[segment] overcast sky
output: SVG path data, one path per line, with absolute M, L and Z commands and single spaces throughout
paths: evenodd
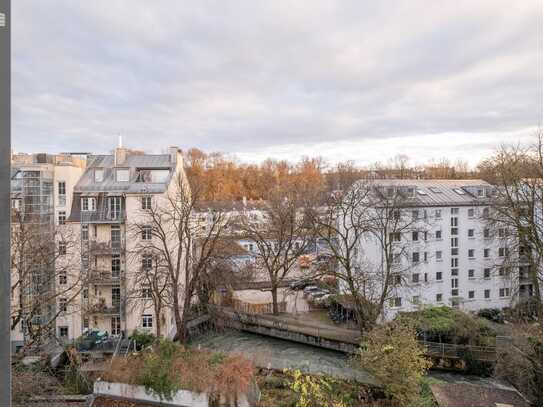
M 115 146 L 120 133 L 126 146 L 159 152 L 168 145 L 225 151 L 247 161 L 257 161 L 269 156 L 294 160 L 303 155 L 319 155 L 331 161 L 352 159 L 362 164 L 384 160 L 401 152 L 417 162 L 445 156 L 474 163 L 502 142 L 524 142 L 543 121 L 543 1 L 406 1 L 402 2 L 348 1 L 150 1 L 146 0 L 104 1 L 18 0 L 12 2 L 12 138 L 15 151 L 76 151 L 107 152 Z

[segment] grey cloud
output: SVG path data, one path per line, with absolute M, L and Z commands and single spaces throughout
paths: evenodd
M 435 134 L 431 142 L 439 145 L 439 138 L 453 132 L 469 133 L 474 140 L 487 134 L 519 131 L 539 124 L 542 117 L 543 41 L 543 4 L 524 0 L 513 8 L 510 2 L 476 2 L 432 3 L 412 1 L 396 3 L 394 7 L 376 2 L 235 2 L 117 1 L 76 2 L 64 0 L 41 2 L 20 0 L 13 3 L 13 146 L 18 150 L 70 150 L 107 151 L 115 145 L 117 133 L 122 133 L 128 145 L 157 151 L 168 145 L 192 146 L 235 153 L 243 157 L 263 152 L 289 152 L 293 157 L 318 150 L 315 146 L 408 137 Z M 334 151 L 337 156 L 349 156 L 349 151 Z

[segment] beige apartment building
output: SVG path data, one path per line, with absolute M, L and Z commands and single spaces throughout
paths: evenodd
M 70 215 L 73 190 L 86 166 L 86 153 L 72 153 L 52 154 L 38 153 L 36 154 L 12 154 L 11 191 L 12 225 L 12 241 L 14 242 L 20 231 L 21 222 L 30 226 L 32 230 L 41 234 L 32 238 L 54 241 L 59 234 L 56 233 L 65 227 L 65 221 Z M 12 268 L 12 317 L 14 321 L 20 320 L 11 332 L 12 351 L 22 346 L 25 340 L 27 324 L 45 324 L 56 314 L 56 305 L 53 300 L 56 290 L 54 261 L 47 264 L 47 267 L 34 267 L 34 263 L 28 260 L 28 264 L 18 265 Z M 37 297 L 43 298 L 45 302 L 39 308 L 29 309 L 26 304 L 40 301 Z M 32 258 L 36 253 L 23 253 L 26 258 Z
M 78 290 L 75 301 L 60 299 L 67 304 L 66 312 L 56 320 L 58 328 L 67 339 L 77 338 L 87 329 L 106 331 L 113 336 L 126 337 L 137 329 L 156 333 L 156 320 L 160 318 L 162 335 L 169 336 L 176 330 L 171 310 L 166 307 L 161 315 L 155 315 L 149 288 L 137 282 L 142 269 L 153 266 L 151 257 L 138 252 L 139 239 L 153 239 L 144 233 L 134 233 L 134 226 L 145 222 L 146 212 L 155 205 L 163 205 L 168 202 L 167 197 L 175 193 L 178 177 L 185 177 L 181 153 L 178 148 L 172 146 L 167 154 L 145 154 L 141 151 L 119 147 L 110 155 L 99 155 L 89 156 L 86 170 L 74 188 L 71 210 L 67 223 L 78 238 L 74 248 L 67 253 L 66 261 L 78 268 Z

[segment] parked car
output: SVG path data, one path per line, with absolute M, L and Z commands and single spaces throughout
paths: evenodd
M 314 285 L 310 285 L 308 286 L 307 286 L 303 289 L 304 295 L 308 295 L 311 292 L 316 290 L 320 290 L 319 287 L 318 287 Z
M 310 299 L 315 300 L 324 296 L 331 293 L 328 290 L 320 289 L 318 291 L 316 290 L 309 293 L 308 296 Z
M 293 290 L 300 290 L 304 289 L 311 284 L 312 284 L 312 281 L 310 280 L 298 280 L 300 281 L 295 281 L 291 283 L 290 283 L 289 287 Z

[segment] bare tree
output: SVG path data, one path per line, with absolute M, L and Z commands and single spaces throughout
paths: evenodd
M 409 202 L 407 191 L 393 187 L 381 188 L 368 181 L 360 181 L 347 191 L 329 195 L 325 205 L 313 211 L 311 219 L 316 236 L 328 247 L 338 267 L 326 270 L 326 274 L 333 275 L 339 282 L 341 289 L 348 293 L 353 302 L 357 316 L 357 321 L 361 330 L 369 329 L 383 312 L 386 301 L 390 299 L 395 288 L 404 284 L 406 279 L 406 271 L 414 268 L 424 258 L 410 259 L 405 235 L 413 233 L 422 240 L 428 237 L 425 213 L 415 207 L 409 209 L 413 204 Z M 370 259 L 369 253 L 380 253 L 380 260 L 376 263 Z
M 195 218 L 196 211 L 199 206 L 201 189 L 197 182 L 190 182 L 184 175 L 180 174 L 174 179 L 171 189 L 163 196 L 157 196 L 150 208 L 142 213 L 141 220 L 130 226 L 132 236 L 147 234 L 150 238 L 140 240 L 134 251 L 136 255 L 150 254 L 160 266 L 161 271 L 159 280 L 167 282 L 167 287 L 161 291 L 160 299 L 172 310 L 176 326 L 175 339 L 184 342 L 187 338 L 187 331 L 186 327 L 191 315 L 191 306 L 196 299 L 195 294 L 200 280 L 214 260 L 215 249 L 224 231 L 228 226 L 228 220 L 224 212 L 219 210 L 209 210 L 209 216 L 202 222 Z
M 25 346 L 40 344 L 55 337 L 55 323 L 58 317 L 68 312 L 68 308 L 73 305 L 81 290 L 81 277 L 78 269 L 68 261 L 67 253 L 75 247 L 77 243 L 68 227 L 56 227 L 52 224 L 36 222 L 25 218 L 24 213 L 14 209 L 12 213 L 11 238 L 11 295 L 12 299 L 11 316 L 11 330 L 15 329 L 20 324 L 25 336 Z
M 539 317 L 543 317 L 543 312 L 541 287 L 543 280 L 543 271 L 540 266 L 543 259 L 543 130 L 539 130 L 535 137 L 535 143 L 529 147 L 515 146 L 502 146 L 490 159 L 486 160 L 479 166 L 479 170 L 496 186 L 490 201 L 492 208 L 484 215 L 487 223 L 494 233 L 501 241 L 503 253 L 503 263 L 500 267 L 518 268 L 520 272 L 519 277 L 523 282 L 532 285 L 531 293 L 536 303 L 536 312 Z M 519 298 L 523 294 L 518 292 Z
M 295 189 L 278 189 L 272 192 L 262 209 L 263 215 L 263 221 L 255 221 L 245 214 L 238 216 L 236 223 L 243 237 L 254 243 L 256 247 L 256 261 L 257 267 L 265 271 L 270 281 L 271 288 L 273 313 L 278 315 L 279 311 L 277 294 L 280 284 L 292 273 L 300 256 L 304 254 L 311 240 L 311 231 L 305 220 L 305 212 L 301 198 Z

